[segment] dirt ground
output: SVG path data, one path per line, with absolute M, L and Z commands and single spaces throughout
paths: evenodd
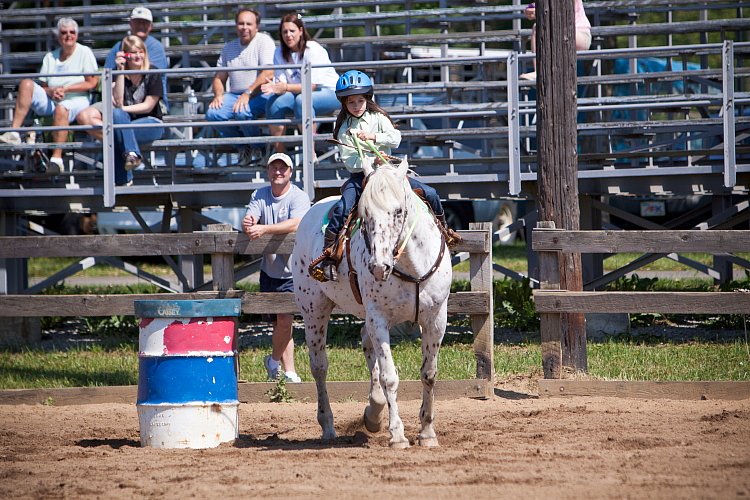
M 488 401 L 464 399 L 437 402 L 436 424 L 441 446 L 432 450 L 413 446 L 406 450 L 389 450 L 387 431 L 371 436 L 360 423 L 364 403 L 343 402 L 333 405 L 339 439 L 331 445 L 320 442 L 314 403 L 240 404 L 238 441 L 209 450 L 164 450 L 140 447 L 137 411 L 135 404 L 107 404 L 74 406 L 0 405 L 0 498 L 106 498 L 158 497 L 383 498 L 750 498 L 750 401 L 680 401 L 603 398 L 537 399 L 528 380 L 497 386 L 500 396 Z M 414 439 L 418 431 L 419 401 L 402 401 L 400 407 L 408 438 Z

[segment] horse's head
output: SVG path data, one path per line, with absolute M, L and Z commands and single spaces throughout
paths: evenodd
M 373 276 L 378 280 L 386 280 L 392 272 L 406 224 L 407 216 L 407 199 L 410 189 L 406 175 L 408 162 L 404 159 L 397 168 L 387 163 L 374 169 L 372 161 L 365 161 L 364 172 L 367 179 L 359 202 L 359 213 L 362 223 L 362 231 L 369 254 L 368 267 Z

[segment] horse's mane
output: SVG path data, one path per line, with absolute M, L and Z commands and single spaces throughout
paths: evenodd
M 371 217 L 375 217 L 380 213 L 384 214 L 393 212 L 399 207 L 403 197 L 403 188 L 402 184 L 405 178 L 395 175 L 396 168 L 390 165 L 381 165 L 368 177 L 366 186 L 359 201 L 359 213 L 360 217 L 366 217 L 368 213 Z

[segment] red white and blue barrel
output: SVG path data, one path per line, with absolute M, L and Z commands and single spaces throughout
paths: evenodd
M 216 299 L 212 300 L 150 300 L 134 301 L 135 315 L 140 318 L 139 337 L 139 375 L 137 405 L 140 427 L 141 445 L 162 448 L 211 448 L 236 439 L 238 435 L 238 399 L 235 337 L 241 306 L 241 299 Z

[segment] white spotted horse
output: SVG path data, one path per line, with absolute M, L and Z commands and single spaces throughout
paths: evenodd
M 306 341 L 309 350 L 311 370 L 316 383 L 318 398 L 317 418 L 325 441 L 333 440 L 336 436 L 326 384 L 328 361 L 325 348 L 329 318 L 334 306 L 365 320 L 362 330 L 362 345 L 371 375 L 369 401 L 364 413 L 365 426 L 370 433 L 380 431 L 386 404 L 389 415 L 390 447 L 407 448 L 410 444 L 405 435 L 397 404 L 399 377 L 392 358 L 389 331 L 392 326 L 408 321 L 418 323 L 421 329 L 422 355 L 421 377 L 423 394 L 420 416 L 421 428 L 416 441 L 420 446 L 437 446 L 438 442 L 433 423 L 434 386 L 436 379 L 438 355 L 447 322 L 447 303 L 452 277 L 452 270 L 444 236 L 426 206 L 410 188 L 407 177 L 408 164 L 405 159 L 397 166 L 385 164 L 373 169 L 372 162 L 365 165 L 366 182 L 358 205 L 359 229 L 352 232 L 345 255 L 338 267 L 339 281 L 318 282 L 309 275 L 308 264 L 323 251 L 323 219 L 337 198 L 329 198 L 316 203 L 303 218 L 298 229 L 292 257 L 296 301 L 304 320 Z M 358 288 L 347 278 L 350 272 L 358 276 Z M 361 304 L 356 298 L 361 293 Z

